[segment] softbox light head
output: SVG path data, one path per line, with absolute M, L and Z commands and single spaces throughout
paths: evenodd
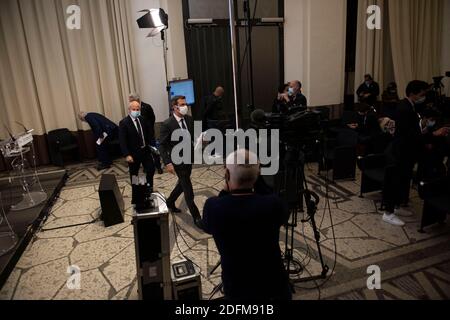
M 138 25 L 140 29 L 148 29 L 146 28 L 152 29 L 147 37 L 153 37 L 157 35 L 164 30 L 168 28 L 168 16 L 163 9 L 149 9 L 138 11 L 147 13 L 137 20 Z

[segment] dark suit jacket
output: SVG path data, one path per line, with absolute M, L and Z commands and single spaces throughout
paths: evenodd
M 283 264 L 279 243 L 280 227 L 288 222 L 289 216 L 287 207 L 280 198 L 274 195 L 258 195 L 234 196 L 224 192 L 220 196 L 211 198 L 206 201 L 203 211 L 203 222 L 205 230 L 208 234 L 212 234 L 221 256 L 222 272 L 222 278 L 226 297 L 233 299 L 257 299 L 284 298 L 289 290 L 288 277 Z M 260 262 L 256 267 L 254 262 Z
M 373 81 L 369 87 L 364 83 L 360 85 L 357 91 L 357 94 L 360 101 L 368 103 L 369 105 L 373 105 L 377 100 L 377 98 L 380 94 L 380 91 L 379 84 Z M 363 93 L 368 93 L 371 95 L 367 98 L 361 99 L 360 95 Z
M 144 102 L 141 102 L 141 115 L 145 120 L 152 131 L 151 136 L 154 137 L 154 130 L 156 119 L 153 109 L 150 105 Z
M 160 150 L 161 156 L 165 165 L 172 163 L 171 156 L 172 149 L 182 141 L 171 141 L 172 134 L 175 130 L 180 129 L 180 127 L 175 117 L 171 115 L 167 120 L 162 123 L 160 130 Z M 193 118 L 189 116 L 185 116 L 184 118 L 188 129 L 190 134 L 191 151 L 192 159 L 194 154 L 193 152 L 194 124 Z
M 288 105 L 288 108 L 299 107 L 304 107 L 306 110 L 307 104 L 307 98 L 301 93 L 299 93 L 294 96 L 295 97 L 290 97 L 290 102 L 286 105 Z
M 397 109 L 396 128 L 395 137 L 393 143 L 393 150 L 395 159 L 400 160 L 405 160 L 411 162 L 415 162 L 419 154 L 422 150 L 423 144 L 424 143 L 422 133 L 420 127 L 420 119 L 416 111 L 414 106 L 410 103 L 408 99 L 403 99 L 398 105 Z
M 90 112 L 85 116 L 85 120 L 89 125 L 94 135 L 95 140 L 98 140 L 99 138 L 103 138 L 103 133 L 109 134 L 107 135 L 111 137 L 114 136 L 116 130 L 117 130 L 118 126 L 110 120 L 101 114 Z
M 128 116 L 122 120 L 119 125 L 119 132 L 120 144 L 122 152 L 125 157 L 130 155 L 134 157 L 141 150 L 139 134 L 132 120 L 131 116 Z M 148 124 L 143 117 L 138 117 L 141 124 L 146 144 L 148 146 L 154 137 L 152 136 L 153 131 L 148 125 Z

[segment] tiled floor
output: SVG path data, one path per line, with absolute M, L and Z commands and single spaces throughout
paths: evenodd
M 333 275 L 325 284 L 323 280 L 298 284 L 295 299 L 400 299 L 408 298 L 431 299 L 450 299 L 450 226 L 438 226 L 430 228 L 426 234 L 417 233 L 421 210 L 421 201 L 413 190 L 412 209 L 415 214 L 402 229 L 383 223 L 377 210 L 379 195 L 375 193 L 362 199 L 357 196 L 359 189 L 358 182 L 343 182 L 325 187 L 324 179 L 317 176 L 315 166 L 308 166 L 308 180 L 311 190 L 317 192 L 321 198 L 316 218 L 321 237 L 320 242 L 325 262 L 333 271 Z M 0 293 L 0 299 L 137 299 L 136 270 L 130 199 L 131 191 L 125 166 L 119 161 L 108 171 L 117 175 L 126 206 L 125 223 L 105 229 L 101 222 L 88 225 L 56 230 L 39 232 L 27 249 Z M 72 168 L 70 177 L 43 229 L 49 229 L 91 221 L 98 216 L 99 204 L 97 190 L 100 173 L 88 165 L 81 168 Z M 220 267 L 212 276 L 208 274 L 220 259 L 213 239 L 195 228 L 188 213 L 182 213 L 175 218 L 181 230 L 177 238 L 180 249 L 200 267 L 204 298 L 209 299 L 215 286 L 220 283 Z M 311 225 L 300 223 L 295 232 L 295 247 L 294 257 L 304 266 L 300 277 L 320 274 L 321 268 Z M 220 166 L 195 168 L 192 175 L 198 208 L 202 208 L 206 199 L 217 194 L 222 188 L 223 170 Z M 371 265 L 378 265 L 382 271 L 382 291 L 367 291 L 367 268 Z M 176 183 L 176 178 L 167 174 L 155 176 L 155 188 L 167 196 Z M 70 290 L 66 285 L 70 275 L 67 270 L 70 265 L 77 265 L 81 270 L 81 290 Z M 181 256 L 173 238 L 173 222 L 171 218 L 171 234 L 172 262 Z M 179 207 L 186 211 L 184 201 L 180 198 Z M 328 193 L 329 202 L 323 200 Z M 321 286 L 320 295 L 318 290 L 317 285 Z M 283 229 L 281 239 L 285 239 Z

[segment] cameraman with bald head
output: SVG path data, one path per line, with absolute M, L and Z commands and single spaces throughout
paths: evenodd
M 279 242 L 280 227 L 288 222 L 289 214 L 287 208 L 281 199 L 275 195 L 262 195 L 255 192 L 254 187 L 260 173 L 260 166 L 256 155 L 246 150 L 241 149 L 229 155 L 226 160 L 225 187 L 218 197 L 211 198 L 206 201 L 203 212 L 203 227 L 206 232 L 213 235 L 217 247 L 221 255 L 222 275 L 225 297 L 230 300 L 254 299 L 269 300 L 290 300 L 292 295 L 289 283 L 289 279 L 283 263 Z

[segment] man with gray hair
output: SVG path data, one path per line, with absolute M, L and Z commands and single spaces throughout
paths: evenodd
M 206 201 L 203 212 L 203 227 L 205 231 L 213 236 L 221 257 L 222 275 L 225 297 L 231 300 L 251 299 L 274 300 L 290 300 L 292 296 L 289 280 L 282 258 L 279 242 L 280 227 L 288 222 L 289 214 L 287 207 L 277 195 L 265 195 L 257 194 L 254 187 L 260 173 L 260 167 L 257 157 L 254 153 L 241 149 L 228 156 L 226 160 L 225 187 L 218 197 L 211 198 Z
M 151 131 L 150 134 L 153 138 L 150 142 L 150 146 L 157 148 L 155 137 L 155 129 L 156 117 L 153 109 L 150 104 L 148 104 L 142 101 L 140 95 L 137 93 L 129 93 L 129 102 L 138 102 L 141 107 L 141 116 L 147 124 Z M 159 174 L 163 174 L 160 158 L 156 153 L 152 153 L 153 160 L 155 167 Z

